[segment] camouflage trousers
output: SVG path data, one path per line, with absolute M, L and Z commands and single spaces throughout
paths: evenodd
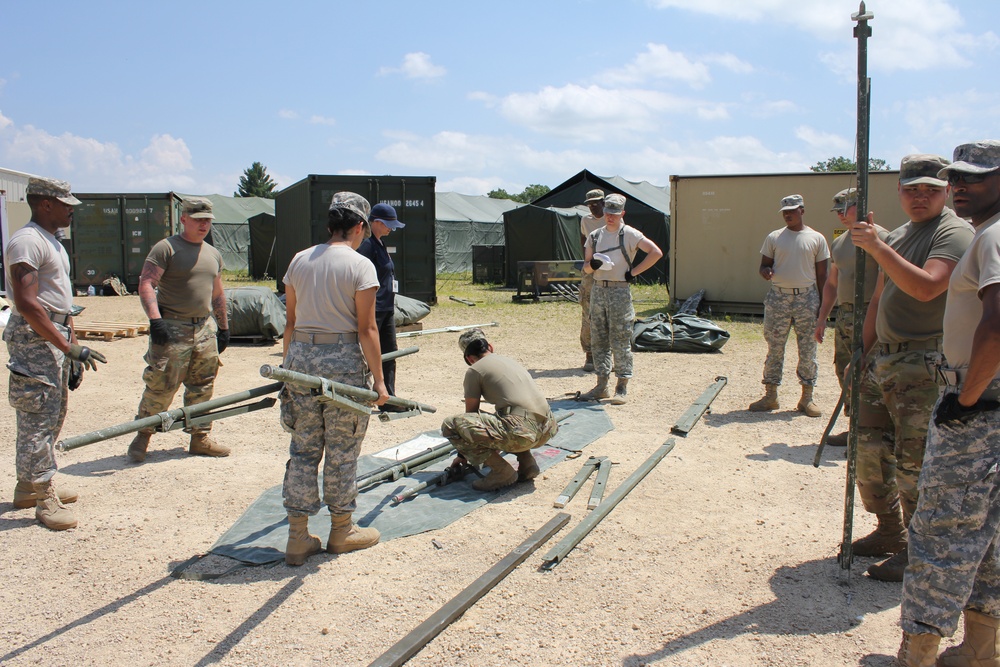
M 971 609 L 994 618 L 1000 618 L 1000 471 L 1000 410 L 977 414 L 966 423 L 954 422 L 929 426 L 924 462 L 919 479 L 919 500 L 909 528 L 908 566 L 905 571 L 901 609 L 901 628 L 910 633 L 931 632 L 947 637 L 955 633 L 961 610 Z M 1000 394 L 1000 383 L 993 382 L 992 389 Z
M 493 451 L 517 453 L 540 447 L 549 441 L 558 431 L 557 422 L 550 413 L 543 422 L 517 415 L 510 414 L 499 416 L 488 413 L 480 412 L 461 414 L 446 418 L 443 422 L 441 428 L 442 433 L 468 461 L 471 465 L 482 465 Z
M 213 318 L 207 318 L 204 322 L 197 324 L 175 320 L 165 320 L 169 330 L 169 338 L 166 344 L 158 345 L 150 341 L 144 359 L 147 365 L 143 373 L 145 388 L 137 412 L 137 419 L 155 415 L 168 410 L 180 384 L 184 384 L 183 405 L 188 406 L 205 402 L 213 398 L 214 382 L 220 365 L 216 339 L 217 327 Z M 208 433 L 211 429 L 211 423 L 184 429 L 187 433 Z
M 917 506 L 918 492 L 917 484 L 923 459 L 929 421 L 938 396 L 937 369 L 942 359 L 941 353 L 933 350 L 914 350 L 891 354 L 879 354 L 874 360 L 862 384 L 858 420 L 857 487 L 866 511 L 877 514 L 895 510 L 897 496 L 902 507 L 904 523 L 908 523 Z
M 614 362 L 613 372 L 619 378 L 631 378 L 633 371 L 632 335 L 635 316 L 630 290 L 627 285 L 606 287 L 596 280 L 591 293 L 591 348 L 596 373 L 600 376 L 610 376 L 612 369 L 612 357 Z
M 818 372 L 817 353 L 817 344 L 814 336 L 819 305 L 819 295 L 813 287 L 808 292 L 797 294 L 784 294 L 773 288 L 768 291 L 764 301 L 765 308 L 763 324 L 763 331 L 768 350 L 764 367 L 763 384 L 780 385 L 782 381 L 785 349 L 790 329 L 795 328 L 798 354 L 797 375 L 801 385 L 815 386 Z
M 850 377 L 845 380 L 844 375 L 850 362 L 853 352 L 854 318 L 854 309 L 852 304 L 841 304 L 835 320 L 834 337 L 834 363 L 837 376 L 841 389 L 844 393 L 844 415 L 850 414 L 851 391 L 850 386 Z
M 350 514 L 356 509 L 357 485 L 357 462 L 369 420 L 369 415 L 360 415 L 320 400 L 307 389 L 286 383 L 280 394 L 282 427 L 292 435 L 283 486 L 284 506 L 289 515 L 304 516 L 317 514 L 321 506 L 318 482 L 319 463 L 323 460 L 323 488 L 322 499 L 332 514 Z M 359 343 L 319 345 L 291 342 L 283 366 L 289 370 L 325 378 L 345 384 L 370 389 L 373 383 Z
M 582 309 L 580 339 L 582 349 L 587 354 L 591 354 L 592 350 L 591 333 L 591 295 L 594 283 L 594 279 L 591 274 L 583 273 L 579 290 L 579 301 Z
M 15 409 L 17 429 L 15 463 L 17 481 L 42 484 L 51 480 L 57 469 L 54 447 L 66 417 L 68 401 L 68 382 L 71 360 L 34 331 L 23 317 L 12 315 L 3 333 L 9 355 L 9 403 Z M 54 327 L 68 338 L 69 328 L 55 323 Z

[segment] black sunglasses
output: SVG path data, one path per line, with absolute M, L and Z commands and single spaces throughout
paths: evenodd
M 951 185 L 956 185 L 961 182 L 971 185 L 981 183 L 996 172 L 994 171 L 978 174 L 973 174 L 961 172 L 950 171 L 948 175 L 948 183 Z

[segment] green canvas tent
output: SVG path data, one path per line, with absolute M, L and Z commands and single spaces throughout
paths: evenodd
M 262 213 L 274 216 L 274 200 L 256 197 L 230 197 L 213 194 L 211 195 L 180 195 L 183 199 L 192 196 L 204 196 L 212 201 L 214 218 L 212 226 L 212 231 L 208 241 L 219 250 L 223 257 L 227 270 L 248 270 L 251 241 L 249 219 Z
M 506 283 L 508 287 L 517 284 L 517 263 L 524 261 L 574 260 L 583 259 L 579 233 L 581 217 L 587 213 L 586 208 L 571 208 L 541 207 L 534 205 L 527 205 L 509 211 L 503 214 L 507 253 Z
M 506 199 L 495 199 L 484 196 L 465 195 L 453 192 L 437 192 L 436 197 L 436 211 L 435 234 L 437 273 L 472 271 L 472 246 L 501 246 L 505 244 L 503 216 L 505 212 L 521 206 L 518 202 Z

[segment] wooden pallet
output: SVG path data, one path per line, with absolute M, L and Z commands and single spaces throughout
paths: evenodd
M 417 322 L 407 325 L 403 325 L 396 327 L 396 332 L 404 332 L 419 331 L 423 330 L 423 322 Z
M 149 330 L 148 322 L 139 323 L 119 322 L 89 322 L 74 321 L 74 329 L 79 339 L 89 339 L 100 338 L 106 341 L 110 341 L 117 337 L 122 338 L 131 338 L 143 334 L 148 334 Z

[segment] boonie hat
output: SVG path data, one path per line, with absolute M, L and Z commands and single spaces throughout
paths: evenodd
M 182 201 L 182 214 L 194 219 L 214 219 L 212 200 L 202 197 L 192 197 Z
M 833 207 L 829 210 L 837 212 L 844 212 L 852 206 L 857 204 L 858 198 L 858 192 L 856 188 L 847 188 L 837 193 L 833 198 Z
M 70 205 L 78 205 L 82 202 L 72 195 L 70 184 L 65 181 L 41 177 L 30 177 L 26 191 L 26 195 L 35 195 L 55 198 L 63 203 Z
M 947 159 L 937 155 L 929 154 L 913 154 L 902 157 L 899 180 L 900 185 L 908 185 L 925 184 L 943 187 L 948 185 L 947 181 L 938 177 L 938 173 L 950 164 Z
M 485 334 L 482 329 L 477 327 L 467 330 L 460 335 L 458 342 L 460 348 L 464 353 L 470 344 L 478 340 L 487 341 Z
M 622 195 L 618 194 L 612 194 L 606 196 L 604 200 L 604 209 L 606 213 L 616 214 L 620 214 L 624 212 L 626 202 L 626 198 Z
M 792 194 L 794 195 L 789 195 L 781 199 L 780 206 L 780 211 L 793 210 L 804 206 L 804 200 L 801 194 Z
M 397 214 L 395 209 L 391 205 L 380 203 L 372 207 L 369 218 L 372 220 L 379 220 L 390 229 L 394 230 L 404 228 L 405 224 L 397 219 Z
M 605 194 L 603 190 L 599 189 L 591 189 L 586 194 L 585 203 L 589 204 L 590 202 L 595 201 L 604 200 Z
M 1000 141 L 992 140 L 986 140 L 977 142 L 962 144 L 954 149 L 954 161 L 939 172 L 938 177 L 947 178 L 947 172 L 953 171 L 978 174 L 991 172 L 1000 169 Z

